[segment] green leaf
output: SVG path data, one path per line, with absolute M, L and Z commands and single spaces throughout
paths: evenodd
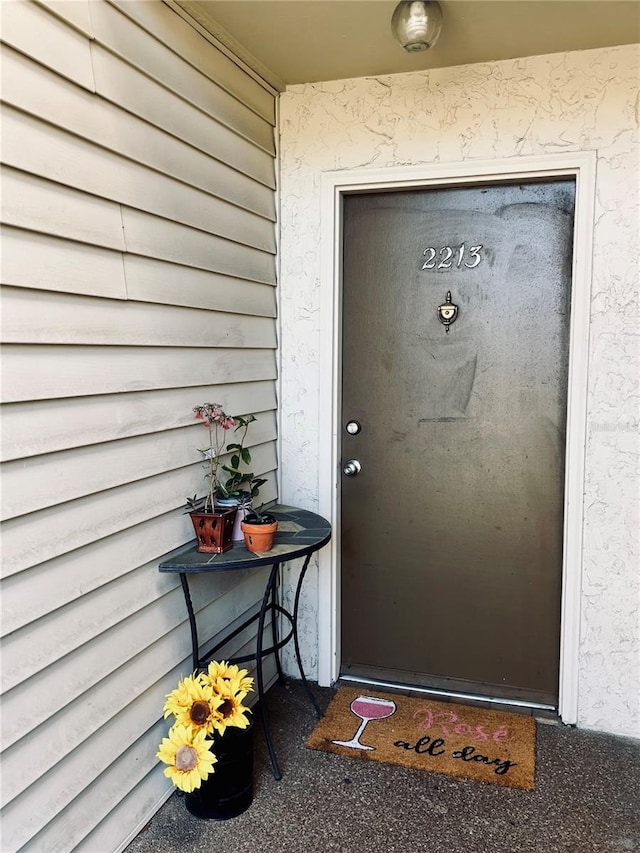
M 242 448 L 241 453 L 242 459 L 245 464 L 249 465 L 251 462 L 251 456 L 250 452 L 248 448 Z

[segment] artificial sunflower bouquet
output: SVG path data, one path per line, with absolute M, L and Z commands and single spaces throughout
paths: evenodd
M 244 704 L 244 700 L 253 687 L 253 679 L 247 676 L 247 671 L 229 663 L 215 661 L 210 663 L 206 671 L 183 678 L 176 689 L 167 694 L 163 709 L 165 719 L 173 714 L 175 721 L 167 736 L 162 740 L 156 757 L 169 766 L 163 771 L 176 787 L 189 794 L 199 788 L 214 770 L 217 759 L 212 749 L 216 736 L 223 737 L 228 727 L 247 728 L 250 722 L 246 715 L 251 712 Z

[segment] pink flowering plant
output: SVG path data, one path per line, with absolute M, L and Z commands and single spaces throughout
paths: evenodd
M 207 494 L 202 498 L 193 497 L 186 500 L 191 511 L 213 512 L 217 498 L 237 498 L 240 503 L 249 503 L 259 492 L 260 487 L 267 481 L 262 478 L 258 478 L 247 469 L 251 462 L 251 454 L 248 448 L 244 446 L 249 425 L 257 420 L 255 416 L 228 416 L 219 403 L 206 403 L 193 407 L 195 417 L 202 422 L 208 431 L 208 447 L 198 449 L 206 461 Z M 239 441 L 226 443 L 228 434 L 231 429 L 239 433 Z M 232 454 L 225 465 L 222 457 L 228 453 Z

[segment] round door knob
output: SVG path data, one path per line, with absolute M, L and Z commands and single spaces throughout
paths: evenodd
M 354 476 L 360 473 L 361 469 L 361 463 L 357 460 L 353 459 L 346 462 L 343 467 L 343 473 L 347 476 Z

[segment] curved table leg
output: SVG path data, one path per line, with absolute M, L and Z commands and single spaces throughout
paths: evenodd
M 193 671 L 196 672 L 199 667 L 199 648 L 196 623 L 194 611 L 187 580 L 186 574 L 181 572 L 179 575 L 185 599 L 187 609 L 190 628 L 192 647 L 192 653 Z
M 278 674 L 278 679 L 280 684 L 285 684 L 285 679 L 281 663 L 278 642 L 278 635 L 277 612 L 276 608 L 277 600 L 277 588 L 280 577 L 280 563 L 278 563 L 276 575 L 273 586 L 271 599 L 272 621 L 272 636 L 275 660 Z
M 278 642 L 276 600 L 276 590 L 280 567 L 280 563 L 275 563 L 272 567 L 262 600 L 258 618 L 258 624 L 256 644 L 256 669 L 258 693 L 258 701 L 265 739 L 273 770 L 274 778 L 279 781 L 282 777 L 272 740 L 265 703 L 264 681 L 262 664 L 264 656 L 263 649 L 263 636 L 267 610 L 272 609 L 272 631 L 277 670 L 281 683 L 284 679 L 279 655 Z M 297 582 L 292 619 L 292 628 L 296 659 L 303 686 L 319 718 L 323 715 L 306 679 L 301 658 L 298 634 L 298 613 L 302 585 L 310 562 L 311 554 L 308 554 L 305 560 Z M 186 603 L 190 628 L 192 647 L 192 659 L 194 672 L 199 669 L 199 649 L 196 620 L 186 574 L 181 572 L 180 579 Z
M 275 779 L 279 781 L 282 777 L 272 741 L 265 704 L 264 681 L 262 669 L 263 657 L 263 635 L 266 611 L 271 605 L 275 582 L 278 574 L 279 564 L 275 563 L 272 568 L 263 598 L 259 615 L 256 653 L 258 693 L 258 700 L 265 739 L 271 762 Z M 275 611 L 272 616 L 275 620 Z
M 316 712 L 317 718 L 321 718 L 323 714 L 308 684 L 303 668 L 299 646 L 298 633 L 298 612 L 300 595 L 304 578 L 310 562 L 311 554 L 306 556 L 297 584 L 294 603 L 293 620 L 292 626 L 296 658 L 303 686 Z

